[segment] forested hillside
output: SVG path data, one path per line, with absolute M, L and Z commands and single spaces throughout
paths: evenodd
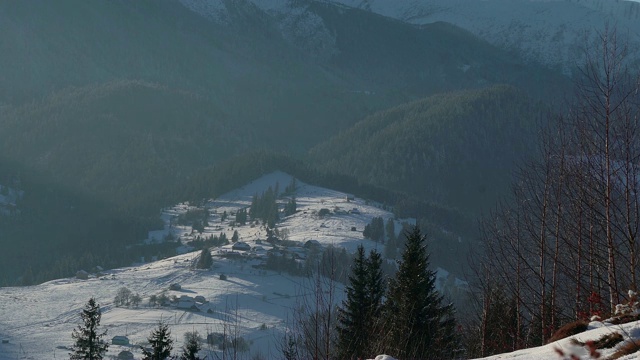
M 80 0 L 38 1 L 30 2 L 3 2 L 0 7 L 0 66 L 0 147 L 3 177 L 22 179 L 21 216 L 1 220 L 8 224 L 0 230 L 0 241 L 8 259 L 17 259 L 48 233 L 50 249 L 57 249 L 56 257 L 36 254 L 3 265 L 4 283 L 30 283 L 19 278 L 31 268 L 35 281 L 71 273 L 78 264 L 51 272 L 60 254 L 79 259 L 83 253 L 107 255 L 100 248 L 86 244 L 130 244 L 141 240 L 152 227 L 159 208 L 188 198 L 209 197 L 260 176 L 270 159 L 256 160 L 256 154 L 276 153 L 313 174 L 313 181 L 339 190 L 364 193 L 410 216 L 420 214 L 432 229 L 450 228 L 452 223 L 469 223 L 457 210 L 477 209 L 479 202 L 491 200 L 510 164 L 501 154 L 520 152 L 522 135 L 536 111 L 525 115 L 525 95 L 433 95 L 440 92 L 504 83 L 524 89 L 535 100 L 561 92 L 568 80 L 542 67 L 520 65 L 519 60 L 458 28 L 442 23 L 418 27 L 367 12 L 328 3 L 300 2 L 288 17 L 263 10 L 249 2 L 226 2 L 227 20 L 219 23 L 174 1 L 111 1 L 92 4 Z M 306 32 L 305 18 L 311 16 L 332 40 L 310 52 L 315 34 Z M 358 129 L 379 125 L 365 125 L 395 105 L 377 138 L 362 137 Z M 408 110 L 424 102 L 434 120 L 421 124 Z M 87 266 L 130 261 L 128 257 L 114 253 L 104 260 L 86 261 Z M 482 171 L 492 158 L 505 161 L 490 174 Z M 478 173 L 474 184 L 463 183 L 462 191 L 453 191 L 463 177 Z M 497 133 L 484 129 L 484 122 L 494 115 Z M 428 158 L 439 168 L 437 173 L 422 168 Z M 516 90 L 478 90 L 480 94 L 518 92 Z M 378 159 L 362 165 L 365 152 Z M 112 226 L 98 235 L 88 235 L 105 226 Z M 547 84 L 553 84 L 556 90 L 543 94 Z M 344 131 L 326 145 L 317 145 Z M 504 114 L 496 108 L 508 104 Z M 439 122 L 448 125 L 435 132 Z M 233 175 L 254 166 L 242 176 Z M 437 156 L 438 147 L 448 151 Z M 519 120 L 507 123 L 509 115 Z M 474 140 L 476 131 L 484 136 Z
M 535 140 L 531 136 L 544 117 L 544 105 L 535 103 L 521 91 L 509 86 L 496 86 L 485 89 L 457 92 L 432 96 L 371 115 L 347 130 L 310 150 L 310 158 L 324 170 L 343 173 L 357 178 L 362 182 L 412 193 L 420 197 L 474 212 L 491 207 L 497 196 L 505 192 L 510 182 L 509 176 L 516 162 L 529 154 Z

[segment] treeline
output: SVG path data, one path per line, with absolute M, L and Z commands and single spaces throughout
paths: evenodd
M 133 212 L 82 196 L 64 186 L 53 186 L 47 181 L 48 177 L 6 161 L 5 172 L 8 176 L 20 173 L 25 194 L 19 205 L 23 212 L 17 218 L 0 218 L 4 225 L 1 230 L 5 261 L 1 263 L 3 284 L 29 284 L 72 275 L 80 269 L 89 269 L 98 265 L 104 267 L 123 266 L 140 257 L 163 254 L 171 255 L 170 249 L 161 249 L 159 244 L 148 248 L 136 247 L 124 252 L 125 245 L 139 242 L 146 237 L 149 230 L 161 228 L 162 224 L 157 214 L 158 207 L 149 211 Z M 169 189 L 163 196 L 166 202 L 162 206 L 189 199 L 198 202 L 205 198 L 213 198 L 243 185 L 263 175 L 278 170 L 284 171 L 305 182 L 350 193 L 393 206 L 399 216 L 419 217 L 421 226 L 428 226 L 432 234 L 439 234 L 441 228 L 458 229 L 464 234 L 473 234 L 473 223 L 457 211 L 419 200 L 403 194 L 364 184 L 348 176 L 327 174 L 316 170 L 304 162 L 286 155 L 268 152 L 255 152 L 231 158 L 214 167 L 197 172 L 185 185 Z M 205 214 L 194 214 L 182 221 L 203 221 Z M 34 280 L 23 283 L 21 277 Z M 155 198 L 146 208 L 157 203 Z M 79 263 L 79 259 L 89 259 Z
M 78 194 L 65 187 L 51 184 L 45 174 L 27 170 L 23 166 L 0 160 L 0 172 L 3 178 L 19 179 L 19 189 L 25 193 L 17 202 L 17 215 L 11 216 L 0 215 L 0 243 L 3 250 L 0 254 L 0 285 L 28 285 L 56 278 L 71 276 L 81 269 L 89 271 L 97 266 L 101 266 L 105 268 L 126 265 L 137 257 L 146 255 L 140 248 L 126 251 L 123 246 L 146 238 L 148 229 L 161 226 L 161 220 L 155 216 L 146 216 L 133 217 L 114 211 L 103 203 Z
M 275 224 L 279 219 L 279 213 L 276 201 L 278 196 L 279 190 L 277 186 L 275 189 L 270 186 L 267 190 L 260 195 L 254 194 L 250 207 L 250 215 L 253 220 L 257 220 L 259 219 L 271 229 L 275 228 Z

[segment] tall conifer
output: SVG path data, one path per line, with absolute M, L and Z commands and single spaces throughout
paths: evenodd
M 166 323 L 160 322 L 157 329 L 153 330 L 148 339 L 152 349 L 143 349 L 144 360 L 164 360 L 169 359 L 173 346 L 173 340 L 168 326 Z
M 357 250 L 347 288 L 347 296 L 339 311 L 338 339 L 337 350 L 339 359 L 362 359 L 370 355 L 374 332 L 377 327 L 378 321 L 382 306 L 382 301 L 385 290 L 381 268 L 381 255 L 372 249 L 368 259 L 365 255 L 364 247 L 360 245 Z
M 101 339 L 106 335 L 107 331 L 101 333 L 97 330 L 100 324 L 101 316 L 100 306 L 96 302 L 94 298 L 90 298 L 81 313 L 82 324 L 72 331 L 72 338 L 76 341 L 72 348 L 73 352 L 69 354 L 71 360 L 99 360 L 103 359 L 109 344 L 105 342 Z
M 390 282 L 387 300 L 385 304 L 385 318 L 389 336 L 386 341 L 385 348 L 387 352 L 401 359 L 442 359 L 453 358 L 459 348 L 459 340 L 455 330 L 454 308 L 451 304 L 443 305 L 443 298 L 435 289 L 435 273 L 429 269 L 429 259 L 425 243 L 425 238 L 421 233 L 418 227 L 414 227 L 410 232 L 406 233 L 407 240 L 398 271 L 394 279 Z

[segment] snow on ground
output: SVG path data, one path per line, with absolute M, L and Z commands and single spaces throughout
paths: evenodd
M 515 352 L 503 354 L 482 358 L 488 360 L 508 359 L 529 360 L 552 359 L 561 359 L 558 355 L 555 349 L 560 349 L 566 354 L 575 354 L 580 359 L 589 359 L 588 352 L 582 347 L 576 346 L 571 343 L 571 339 L 574 338 L 582 342 L 594 341 L 607 334 L 618 332 L 623 336 L 625 340 L 631 339 L 640 340 L 640 322 L 636 321 L 626 324 L 618 325 L 614 325 L 604 322 L 594 322 L 590 323 L 588 331 L 547 345 L 533 348 L 520 350 Z M 606 349 L 598 350 L 602 353 L 601 359 L 606 359 L 625 343 L 622 343 L 612 349 Z M 638 359 L 638 353 L 621 357 L 622 360 Z
M 191 266 L 199 253 L 193 252 L 162 260 L 104 272 L 85 281 L 73 278 L 55 280 L 37 286 L 0 288 L 0 359 L 45 359 L 66 358 L 72 343 L 71 333 L 80 321 L 80 312 L 90 297 L 95 297 L 103 310 L 102 327 L 108 330 L 108 340 L 117 335 L 128 335 L 132 346 L 110 346 L 109 355 L 116 356 L 121 350 L 129 350 L 138 358 L 141 353 L 139 346 L 146 345 L 146 338 L 161 319 L 169 324 L 178 350 L 182 345 L 184 333 L 196 330 L 204 338 L 209 333 L 230 333 L 234 329 L 251 344 L 249 352 L 242 354 L 243 359 L 259 353 L 268 358 L 279 358 L 277 346 L 302 295 L 310 292 L 307 279 L 251 267 L 260 263 L 271 245 L 265 242 L 266 230 L 261 224 L 233 225 L 235 211 L 250 206 L 252 197 L 276 186 L 282 191 L 292 180 L 291 176 L 281 172 L 275 172 L 204 204 L 210 210 L 209 225 L 201 236 L 218 235 L 223 231 L 230 240 L 234 230 L 238 231 L 241 240 L 253 247 L 260 246 L 264 249 L 248 252 L 232 250 L 232 244 L 213 250 L 214 264 L 212 270 L 194 270 Z M 299 181 L 295 194 L 298 211 L 277 224 L 280 231 L 288 232 L 288 239 L 300 243 L 290 251 L 304 253 L 302 241 L 316 240 L 324 246 L 331 245 L 344 247 L 353 252 L 359 244 L 382 251 L 382 245 L 363 238 L 362 231 L 373 217 L 393 218 L 393 214 L 383 209 L 380 205 L 340 192 L 309 185 Z M 161 217 L 165 223 L 164 229 L 150 232 L 147 243 L 177 239 L 183 243 L 180 249 L 188 250 L 186 243 L 195 237 L 190 226 L 176 224 L 177 217 L 197 207 L 184 203 L 163 210 Z M 168 296 L 203 296 L 209 303 L 198 305 L 198 311 L 179 309 L 175 306 L 165 307 L 149 307 L 149 297 L 163 292 Z M 114 298 L 117 291 L 124 286 L 144 298 L 138 308 L 114 307 Z M 172 283 L 179 283 L 183 288 L 179 291 L 167 290 Z M 403 221 L 413 224 L 415 219 L 396 220 L 397 233 Z M 329 214 L 321 218 L 317 213 L 322 209 L 329 209 Z M 278 201 L 282 206 L 290 197 L 282 197 Z M 230 217 L 222 222 L 222 214 L 226 211 Z M 234 252 L 237 258 L 224 258 Z M 219 274 L 225 274 L 228 278 L 222 281 Z
M 365 225 L 369 224 L 374 217 L 382 217 L 385 221 L 395 216 L 391 212 L 384 210 L 380 204 L 354 197 L 350 194 L 310 185 L 298 181 L 295 196 L 298 210 L 295 214 L 282 218 L 276 227 L 288 233 L 287 239 L 303 243 L 309 240 L 316 240 L 323 245 L 330 245 L 344 247 L 352 253 L 361 243 L 367 249 L 377 248 L 381 253 L 384 249 L 381 244 L 364 239 L 362 235 Z M 232 191 L 214 200 L 210 200 L 205 204 L 211 213 L 209 225 L 201 236 L 219 235 L 223 231 L 229 239 L 237 229 L 240 240 L 254 246 L 257 240 L 265 240 L 267 236 L 265 228 L 261 225 L 232 226 L 229 221 L 221 221 L 222 214 L 226 212 L 230 214 L 250 206 L 254 195 L 260 195 L 270 187 L 274 189 L 278 187 L 281 193 L 291 182 L 293 177 L 282 172 L 274 172 L 252 182 L 241 188 Z M 185 204 L 180 204 L 163 212 L 162 217 L 166 225 L 164 230 L 150 232 L 149 237 L 150 241 L 159 241 L 172 233 L 175 238 L 192 239 L 190 227 L 184 226 L 170 225 L 171 220 L 195 207 Z M 396 236 L 400 234 L 403 222 L 413 225 L 416 219 L 395 219 Z M 291 196 L 285 196 L 278 200 L 281 209 Z M 321 209 L 327 209 L 330 213 L 321 218 L 317 215 Z
M 270 187 L 283 191 L 292 181 L 292 177 L 282 172 L 273 172 L 216 199 L 205 201 L 200 208 L 186 202 L 162 210 L 163 229 L 149 232 L 146 244 L 177 240 L 178 256 L 149 263 L 142 263 L 126 268 L 111 270 L 90 276 L 88 280 L 72 278 L 55 280 L 37 286 L 0 288 L 0 360 L 19 359 L 47 359 L 66 358 L 72 343 L 71 333 L 80 321 L 80 312 L 90 297 L 95 297 L 103 310 L 102 327 L 108 330 L 108 340 L 117 335 L 128 335 L 132 346 L 110 346 L 109 355 L 116 356 L 120 351 L 129 350 L 139 358 L 147 337 L 161 319 L 169 324 L 176 343 L 174 349 L 181 348 L 185 332 L 196 331 L 204 338 L 210 333 L 229 333 L 235 331 L 250 343 L 250 352 L 241 354 L 241 358 L 250 358 L 258 353 L 268 358 L 280 358 L 278 346 L 293 314 L 292 310 L 298 306 L 304 295 L 310 295 L 312 286 L 307 278 L 290 276 L 261 268 L 267 253 L 274 246 L 266 242 L 267 232 L 261 222 L 250 221 L 244 226 L 235 225 L 235 213 L 240 209 L 249 208 L 254 195 L 260 195 Z M 282 219 L 276 226 L 288 241 L 287 250 L 305 257 L 304 241 L 316 240 L 323 246 L 343 247 L 353 253 L 360 243 L 368 249 L 383 251 L 383 245 L 363 238 L 362 230 L 374 217 L 393 218 L 393 214 L 378 204 L 348 194 L 311 185 L 298 181 L 295 193 L 279 197 L 278 202 L 281 209 L 293 195 L 297 203 L 297 212 Z M 198 236 L 205 238 L 223 233 L 230 239 L 236 229 L 241 240 L 251 246 L 251 251 L 233 250 L 232 244 L 213 249 L 214 265 L 211 270 L 197 270 L 192 267 L 199 254 L 187 245 Z M 209 302 L 197 304 L 197 309 L 179 309 L 175 304 L 167 307 L 148 306 L 150 297 L 164 292 L 169 297 L 202 296 Z M 209 209 L 208 225 L 202 234 L 193 231 L 191 225 L 178 225 L 178 218 L 189 210 Z M 142 296 L 142 303 L 137 307 L 114 307 L 114 297 L 122 286 Z M 450 276 L 446 270 L 437 268 L 438 286 L 454 280 L 455 285 L 464 288 L 466 284 Z M 396 231 L 399 236 L 402 223 L 416 224 L 414 219 L 395 219 Z M 170 284 L 181 284 L 181 291 L 169 290 Z M 336 304 L 341 301 L 343 290 L 338 286 Z M 327 209 L 328 214 L 320 218 L 320 209 Z M 216 350 L 204 344 L 206 352 Z M 220 274 L 227 275 L 227 280 L 220 280 Z M 229 216 L 222 221 L 224 211 Z
M 274 272 L 253 269 L 251 260 L 232 260 L 219 258 L 214 255 L 214 270 L 193 270 L 189 268 L 196 254 L 192 253 L 139 266 L 109 271 L 98 277 L 92 276 L 88 280 L 70 279 L 61 279 L 35 286 L 6 288 L 0 289 L 0 352 L 0 359 L 44 359 L 67 358 L 67 349 L 72 343 L 71 333 L 80 321 L 79 313 L 90 297 L 95 297 L 103 312 L 101 326 L 108 331 L 108 340 L 117 335 L 125 335 L 129 337 L 132 346 L 110 346 L 108 354 L 116 356 L 121 350 L 130 350 L 138 359 L 141 354 L 139 345 L 146 345 L 146 338 L 161 319 L 169 324 L 173 336 L 177 341 L 174 349 L 181 348 L 184 332 L 195 331 L 206 338 L 207 333 L 232 333 L 237 328 L 240 335 L 250 343 L 250 351 L 241 355 L 242 359 L 260 353 L 268 358 L 277 358 L 279 353 L 276 345 L 280 340 L 286 325 L 286 319 L 291 317 L 291 310 L 300 296 L 306 291 L 303 278 L 280 275 Z M 179 309 L 175 307 L 148 307 L 149 297 L 169 288 L 172 283 L 179 283 L 183 289 L 176 291 L 166 291 L 168 296 L 203 296 L 209 303 L 198 305 L 199 311 Z M 144 297 L 138 308 L 114 307 L 113 300 L 116 293 L 123 286 Z M 229 277 L 225 280 L 218 279 L 221 272 Z

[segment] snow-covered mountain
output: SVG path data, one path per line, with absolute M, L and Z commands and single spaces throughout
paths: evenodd
M 632 54 L 637 57 L 640 41 L 640 3 L 626 0 L 406 0 L 402 1 L 388 0 L 321 0 L 320 2 L 337 4 L 361 9 L 417 25 L 423 25 L 438 22 L 447 22 L 465 29 L 495 45 L 514 52 L 530 62 L 539 63 L 559 68 L 568 73 L 582 60 L 585 46 L 594 42 L 607 25 L 618 28 L 618 34 L 628 38 Z M 335 34 L 323 23 L 322 18 L 307 9 L 312 0 L 245 0 L 232 2 L 228 0 L 179 0 L 184 5 L 204 16 L 223 23 L 231 21 L 233 13 L 240 3 L 269 15 L 276 19 L 285 37 L 297 44 L 319 54 L 335 51 Z
M 596 40 L 598 33 L 603 31 L 608 25 L 617 27 L 618 33 L 629 38 L 632 51 L 638 56 L 638 45 L 640 41 L 640 5 L 636 2 L 613 0 L 422 0 L 400 1 L 376 0 L 339 0 L 344 4 L 357 7 L 419 25 L 441 21 L 448 22 L 468 30 L 495 45 L 518 52 L 527 60 L 560 67 L 569 72 L 574 63 L 581 61 L 585 45 Z
M 308 253 L 304 245 L 307 240 L 315 240 L 324 247 L 331 245 L 353 251 L 360 243 L 369 249 L 378 247 L 381 252 L 380 244 L 362 238 L 362 230 L 376 215 L 387 219 L 394 215 L 379 206 L 348 194 L 297 182 L 295 193 L 298 212 L 284 217 L 278 225 L 282 237 L 288 240 L 277 247 L 266 241 L 267 231 L 254 221 L 239 227 L 234 217 L 238 210 L 250 206 L 253 195 L 278 186 L 282 191 L 291 181 L 292 177 L 281 172 L 275 172 L 220 197 L 195 206 L 184 203 L 162 210 L 165 229 L 149 233 L 148 242 L 179 241 L 184 252 L 189 250 L 188 243 L 196 239 L 226 233 L 229 239 L 237 229 L 240 242 L 248 244 L 252 250 L 237 250 L 232 244 L 212 248 L 214 263 L 210 270 L 195 269 L 193 265 L 200 252 L 188 252 L 177 256 L 114 270 L 88 269 L 94 271 L 86 277 L 80 272 L 76 278 L 61 279 L 34 286 L 0 288 L 0 360 L 66 358 L 72 343 L 71 333 L 80 321 L 79 312 L 90 297 L 95 297 L 102 310 L 102 328 L 108 330 L 108 338 L 127 335 L 130 345 L 110 345 L 108 355 L 116 357 L 121 351 L 130 351 L 138 358 L 149 334 L 160 319 L 169 324 L 177 349 L 182 345 L 184 332 L 197 331 L 204 339 L 209 334 L 236 334 L 244 339 L 249 348 L 241 354 L 241 358 L 253 358 L 258 355 L 271 359 L 280 358 L 279 342 L 292 321 L 292 311 L 306 295 L 311 293 L 313 286 L 308 278 L 270 270 L 263 268 L 267 254 L 273 251 L 284 252 L 302 262 Z M 209 210 L 208 224 L 202 233 L 194 233 L 192 226 L 179 224 L 178 217 L 197 208 Z M 141 295 L 142 301 L 139 306 L 117 307 L 114 302 L 115 294 L 123 287 Z M 464 288 L 465 284 L 439 268 L 437 283 L 441 288 L 453 280 L 456 286 Z M 171 297 L 176 301 L 165 306 L 149 306 L 152 295 Z M 217 346 L 205 344 L 202 354 L 222 355 Z M 342 287 L 337 284 L 335 303 L 342 301 Z M 402 221 L 413 223 L 412 219 L 398 220 L 397 232 Z M 179 289 L 171 284 L 180 284 Z M 288 200 L 284 196 L 279 202 Z

